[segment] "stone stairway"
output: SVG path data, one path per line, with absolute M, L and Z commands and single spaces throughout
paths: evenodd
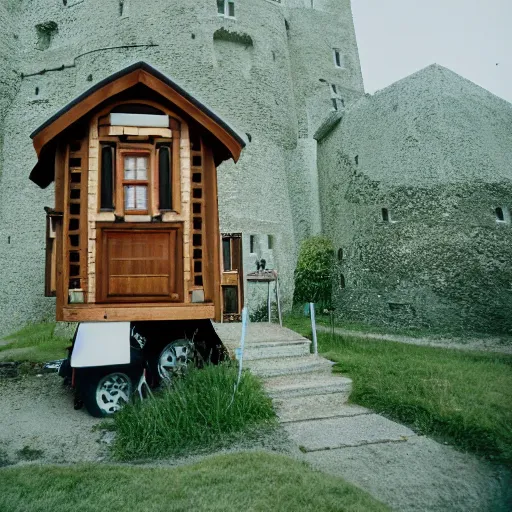
M 273 399 L 281 422 L 327 418 L 342 414 L 340 408 L 347 400 L 352 388 L 352 381 L 348 378 L 332 374 L 333 363 L 322 357 L 310 353 L 311 341 L 288 329 L 275 324 L 263 323 L 248 324 L 244 354 L 244 367 L 263 378 L 266 390 Z M 226 324 L 214 324 L 214 328 L 229 352 L 233 356 L 240 343 L 241 331 L 241 324 L 230 323 Z
M 248 326 L 243 366 L 263 378 L 266 390 L 272 398 L 283 428 L 300 449 L 303 458 L 319 469 L 342 477 L 348 481 L 359 486 L 396 510 L 406 512 L 425 510 L 448 512 L 472 510 L 492 510 L 492 504 L 504 484 L 495 474 L 494 470 L 472 456 L 460 453 L 423 436 L 418 436 L 410 429 L 362 407 L 346 403 L 352 389 L 352 381 L 348 378 L 331 373 L 332 363 L 324 358 L 310 354 L 310 341 L 290 330 L 275 324 L 255 323 Z M 240 343 L 241 324 L 213 324 L 220 338 L 233 357 Z

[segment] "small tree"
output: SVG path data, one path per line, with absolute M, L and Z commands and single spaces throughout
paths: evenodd
M 332 305 L 332 285 L 334 274 L 335 264 L 335 254 L 333 244 L 328 238 L 321 236 L 316 236 L 307 239 L 302 242 L 299 253 L 295 275 L 295 280 L 294 303 L 317 303 L 323 308 L 331 309 Z
M 332 309 L 332 282 L 334 270 L 334 248 L 330 240 L 321 236 L 317 236 L 305 240 L 301 245 L 297 265 L 295 272 L 295 282 L 294 303 L 300 303 L 309 302 L 313 339 L 313 351 L 316 356 L 318 353 L 318 347 L 316 331 L 315 308 L 315 303 L 320 303 L 321 307 L 325 308 Z

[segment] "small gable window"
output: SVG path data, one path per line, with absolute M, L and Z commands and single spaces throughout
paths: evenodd
M 390 222 L 390 214 L 388 209 L 386 208 L 382 208 L 381 213 L 382 217 L 382 221 L 385 222 Z
M 217 0 L 217 3 L 218 15 L 221 16 L 228 18 L 234 18 L 235 16 L 235 1 L 233 0 Z

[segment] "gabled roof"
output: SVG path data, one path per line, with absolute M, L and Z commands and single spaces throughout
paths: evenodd
M 32 133 L 33 145 L 40 160 L 30 175 L 30 179 L 43 188 L 53 181 L 53 175 L 49 181 L 48 170 L 49 166 L 53 167 L 52 159 L 55 154 L 55 146 L 56 138 L 65 130 L 110 98 L 140 84 L 144 85 L 161 96 L 168 100 L 214 136 L 223 147 L 222 155 L 216 159 L 217 163 L 228 158 L 233 158 L 235 162 L 239 159 L 242 150 L 246 144 L 245 138 L 211 109 L 203 103 L 185 91 L 178 83 L 145 62 L 138 62 L 112 75 L 98 83 L 69 103 Z

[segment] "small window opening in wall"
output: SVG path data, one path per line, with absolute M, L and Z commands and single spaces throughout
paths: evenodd
M 254 235 L 250 235 L 250 253 L 255 253 L 256 240 L 256 236 Z
M 267 238 L 267 242 L 268 248 L 269 250 L 273 250 L 274 246 L 274 239 L 273 235 L 268 235 Z
M 339 263 L 340 262 L 343 260 L 343 249 L 341 248 L 339 248 L 337 255 Z
M 511 219 L 509 210 L 505 207 L 496 207 L 495 210 L 496 218 L 496 222 L 503 223 L 510 223 Z
M 345 278 L 343 274 L 341 274 L 340 277 L 340 288 L 343 289 L 346 287 Z
M 355 157 L 355 164 L 358 165 L 359 163 L 359 157 L 357 154 Z
M 217 0 L 218 15 L 221 16 L 225 17 L 234 18 L 235 16 L 235 4 L 234 0 Z
M 119 14 L 121 17 L 129 15 L 128 14 L 128 0 L 119 0 Z
M 344 56 L 343 55 L 339 49 L 333 49 L 335 66 L 338 68 L 343 69 L 345 68 Z
M 388 222 L 390 221 L 390 217 L 389 210 L 386 208 L 382 208 L 381 213 L 382 214 L 382 218 L 383 222 Z
M 40 91 L 39 87 L 36 87 L 35 90 L 35 95 L 38 96 Z

